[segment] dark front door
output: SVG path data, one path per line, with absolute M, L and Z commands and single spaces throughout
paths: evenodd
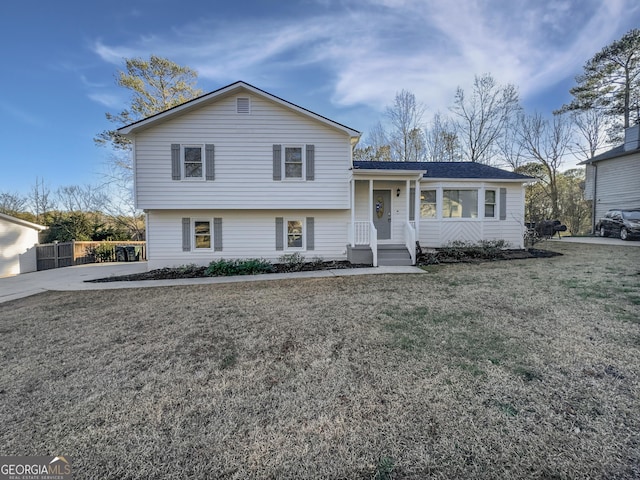
M 377 239 L 380 240 L 391 239 L 391 192 L 388 190 L 373 190 L 373 221 L 374 225 L 377 230 Z

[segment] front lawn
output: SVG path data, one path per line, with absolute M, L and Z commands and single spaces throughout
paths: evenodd
M 48 293 L 0 305 L 0 454 L 5 455 L 70 455 L 76 478 L 362 478 L 639 478 L 640 470 L 640 248 L 554 243 L 552 247 L 564 256 L 503 262 L 427 266 L 428 274 L 339 277 L 183 287 Z

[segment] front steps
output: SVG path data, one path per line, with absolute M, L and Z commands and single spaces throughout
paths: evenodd
M 378 266 L 409 266 L 413 265 L 410 254 L 405 245 L 399 244 L 378 244 Z

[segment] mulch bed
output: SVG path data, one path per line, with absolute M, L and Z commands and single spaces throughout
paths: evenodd
M 556 252 L 531 248 L 527 250 L 502 250 L 490 258 L 463 256 L 448 256 L 442 251 L 436 250 L 421 254 L 417 260 L 417 266 L 445 263 L 474 263 L 501 260 L 510 260 L 534 258 L 547 258 L 562 255 Z M 206 278 L 205 272 L 207 267 L 201 266 L 190 265 L 176 268 L 163 268 L 135 274 L 109 277 L 87 281 L 93 283 L 99 283 L 123 281 L 160 280 L 173 279 Z M 287 273 L 305 271 L 312 271 L 370 267 L 370 265 L 362 265 L 352 264 L 347 261 L 327 261 L 325 262 L 313 262 L 298 264 L 274 264 L 272 273 Z
M 165 268 L 157 269 L 146 272 L 135 274 L 109 277 L 100 279 L 90 280 L 87 282 L 98 283 L 121 281 L 159 280 L 172 279 L 201 278 L 209 277 L 205 273 L 207 267 L 203 266 L 188 265 L 176 268 Z M 327 261 L 325 262 L 319 262 L 296 264 L 273 264 L 273 269 L 271 273 L 286 273 L 306 271 L 331 270 L 340 269 L 370 267 L 370 265 L 362 265 L 352 264 L 347 261 Z

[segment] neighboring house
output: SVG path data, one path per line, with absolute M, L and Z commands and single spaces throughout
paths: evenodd
M 463 163 L 354 162 L 351 155 L 361 133 L 240 81 L 151 117 L 121 128 L 119 132 L 132 140 L 136 206 L 146 212 L 148 268 L 206 263 L 219 258 L 265 258 L 273 261 L 285 254 L 299 253 L 308 258 L 343 259 L 374 264 L 414 264 L 416 240 L 426 247 L 439 247 L 453 240 L 505 239 L 513 248 L 523 248 L 524 210 L 524 184 L 531 178 L 479 164 Z
M 36 250 L 35 246 L 38 242 L 38 234 L 47 227 L 35 224 L 24 220 L 0 213 L 0 277 L 35 271 L 37 270 Z
M 625 130 L 625 139 L 624 144 L 580 163 L 586 166 L 585 199 L 592 200 L 592 228 L 595 232 L 595 226 L 599 219 L 610 209 L 640 209 L 640 125 L 636 125 Z

